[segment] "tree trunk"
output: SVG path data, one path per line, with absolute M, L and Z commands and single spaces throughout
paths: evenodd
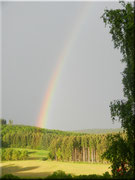
M 93 162 L 95 162 L 95 149 L 93 149 Z
M 81 149 L 81 161 L 83 161 L 83 149 Z
M 75 149 L 75 162 L 76 160 L 76 147 Z
M 81 154 L 80 150 L 79 149 L 79 154 L 78 159 L 80 162 Z
M 90 162 L 90 151 L 88 146 L 88 162 Z
M 83 146 L 83 161 L 85 161 L 85 148 Z
M 55 154 L 55 159 L 57 162 L 57 156 Z
M 76 161 L 78 161 L 78 149 L 76 149 Z
M 91 149 L 91 158 L 93 164 L 93 149 Z
M 95 163 L 96 161 L 96 148 L 95 150 Z
M 85 161 L 87 161 L 87 148 L 85 148 Z
M 74 150 L 73 148 L 72 155 L 72 161 L 74 161 Z

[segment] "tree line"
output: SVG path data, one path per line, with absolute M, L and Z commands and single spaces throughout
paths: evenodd
M 73 134 L 64 131 L 54 130 L 50 130 L 36 127 L 20 125 L 11 125 L 13 126 L 7 125 L 2 125 L 1 130 L 1 146 L 4 147 L 10 147 L 23 148 L 27 148 L 25 147 L 32 149 L 43 149 L 47 150 L 50 145 L 53 138 L 58 135 L 68 135 Z
M 110 138 L 116 135 L 115 133 L 110 133 L 112 134 L 95 134 L 91 135 L 87 134 L 86 135 L 82 135 L 74 136 L 76 135 L 68 136 L 58 136 L 55 140 L 54 138 L 52 142 L 50 145 L 50 150 L 49 157 L 52 159 L 63 161 L 75 161 L 92 162 L 90 163 L 97 162 L 110 162 L 108 161 L 104 160 L 102 155 L 106 152 L 107 147 L 109 143 Z M 126 137 L 124 133 L 117 133 L 123 138 L 125 138 Z

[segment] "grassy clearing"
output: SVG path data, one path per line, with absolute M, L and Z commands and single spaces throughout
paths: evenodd
M 42 160 L 42 158 L 47 157 L 48 157 L 48 155 L 49 151 L 43 150 L 36 150 L 30 149 L 26 149 L 29 153 L 29 160 Z M 22 150 L 24 149 L 17 148 L 19 151 L 19 149 Z
M 11 173 L 11 174 L 22 177 L 32 177 L 30 178 L 39 177 L 45 177 L 49 175 L 58 170 L 61 170 L 67 172 L 65 173 L 70 173 L 76 175 L 82 175 L 97 174 L 101 175 L 107 171 L 111 172 L 110 171 L 110 169 L 108 169 L 109 165 L 105 164 L 93 164 L 83 163 L 65 162 L 48 161 L 34 160 L 26 160 L 22 161 L 10 161 L 1 163 L 2 171 L 2 175 Z
M 64 171 L 65 173 L 69 173 L 73 175 L 83 175 L 96 174 L 101 175 L 107 171 L 110 173 L 109 165 L 107 164 L 94 164 L 79 162 L 60 162 L 48 160 L 47 161 L 43 161 L 42 158 L 47 157 L 49 151 L 41 150 L 36 150 L 26 149 L 29 153 L 29 160 L 15 161 L 5 161 L 0 164 L 0 166 L 2 169 L 2 175 L 9 174 L 11 174 L 22 177 L 32 178 L 45 177 L 52 174 L 54 172 L 60 170 Z M 20 149 L 21 150 L 23 149 L 17 148 L 18 150 Z

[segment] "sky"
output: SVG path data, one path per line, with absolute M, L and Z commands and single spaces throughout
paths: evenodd
M 36 126 L 39 119 L 40 114 L 46 94 L 53 75 L 57 68 L 60 57 L 63 64 L 55 78 L 56 82 L 52 87 L 46 118 L 42 126 L 43 128 L 65 130 L 73 130 L 99 128 L 117 128 L 121 127 L 120 123 L 112 123 L 109 105 L 112 100 L 123 98 L 123 92 L 122 77 L 121 73 L 125 67 L 120 61 L 122 57 L 119 50 L 115 49 L 109 32 L 109 28 L 105 26 L 101 18 L 105 8 L 110 9 L 122 8 L 118 2 L 2 2 L 2 86 L 1 90 L 2 98 L 2 118 L 13 120 L 14 124 L 20 124 Z
M 2 117 L 2 40 L 1 42 L 2 36 L 2 10 L 1 6 L 2 8 L 1 3 L 0 1 L 0 76 L 1 74 L 0 79 L 0 117 Z

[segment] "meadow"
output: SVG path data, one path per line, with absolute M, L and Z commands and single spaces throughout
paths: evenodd
M 7 161 L 3 161 L 0 166 L 1 166 L 2 170 L 2 175 L 8 174 L 12 174 L 20 177 L 31 178 L 46 177 L 56 171 L 61 170 L 68 174 L 69 173 L 73 175 L 85 175 L 94 174 L 101 175 L 107 171 L 110 173 L 111 171 L 109 168 L 110 165 L 108 164 L 89 163 L 87 162 L 65 162 L 48 160 L 44 160 L 44 158 L 47 158 L 49 151 L 41 150 L 35 150 L 27 149 L 29 152 L 29 156 L 28 160 Z M 18 148 L 14 148 L 16 149 L 23 150 L 19 148 Z

